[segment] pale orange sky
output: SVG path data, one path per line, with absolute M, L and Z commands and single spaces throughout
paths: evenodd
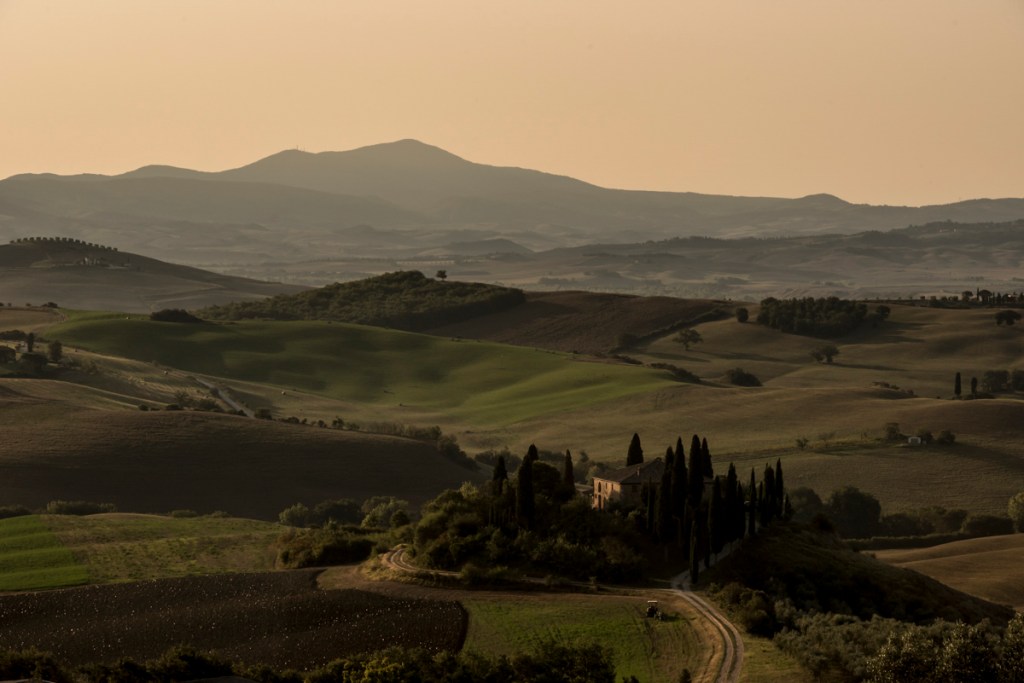
M 413 137 L 477 162 L 535 168 L 612 187 L 791 197 L 826 191 L 856 202 L 918 205 L 978 197 L 1024 196 L 1024 0 L 680 0 L 621 2 L 582 0 L 0 0 L 0 178 L 22 172 L 119 173 L 154 162 L 212 171 L 238 166 L 287 148 L 338 150 Z

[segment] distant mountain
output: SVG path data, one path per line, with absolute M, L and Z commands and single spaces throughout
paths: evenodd
M 72 241 L 66 238 L 37 238 L 0 245 L 0 288 L 4 302 L 13 304 L 55 302 L 67 308 L 145 313 L 165 308 L 195 308 L 243 300 L 260 299 L 280 294 L 291 294 L 303 291 L 304 287 L 246 279 L 164 262 L 105 246 Z
M 271 261 L 303 261 L 338 256 L 411 257 L 451 245 L 486 242 L 514 244 L 513 253 L 600 243 L 632 243 L 692 236 L 731 237 L 773 237 L 888 230 L 937 221 L 994 222 L 1024 218 L 1024 199 L 981 199 L 941 206 L 905 207 L 854 205 L 825 193 L 792 199 L 606 189 L 571 178 L 525 169 L 493 166 L 471 162 L 438 148 L 410 139 L 340 152 L 309 153 L 296 150 L 284 151 L 239 168 L 218 172 L 202 172 L 166 166 L 148 166 L 116 177 L 32 175 L 15 176 L 0 182 L 0 238 L 59 232 L 86 240 L 111 242 L 165 259 L 194 264 L 248 264 Z

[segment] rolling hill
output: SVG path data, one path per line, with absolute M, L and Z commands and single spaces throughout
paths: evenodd
M 222 303 L 263 298 L 277 294 L 301 292 L 305 287 L 235 277 L 169 263 L 99 245 L 73 241 L 67 238 L 35 238 L 0 245 L 0 289 L 8 303 L 33 302 L 37 304 L 51 301 L 70 308 L 146 312 L 167 308 L 193 308 Z
M 958 541 L 928 548 L 907 550 L 881 550 L 874 553 L 879 559 L 896 566 L 922 573 L 966 593 L 1000 604 L 1008 604 L 1019 610 L 1024 609 L 1024 586 L 1019 579 L 1019 569 L 1024 558 L 1024 534 L 1009 535 Z
M 238 517 L 275 519 L 281 510 L 297 502 L 311 504 L 328 499 L 350 497 L 359 500 L 376 495 L 394 495 L 418 505 L 444 489 L 481 476 L 439 455 L 432 444 L 414 440 L 209 413 L 132 410 L 99 392 L 47 380 L 1 380 L 0 389 L 5 409 L 0 417 L 6 443 L 0 459 L 0 501 L 38 508 L 55 499 L 109 502 L 128 512 L 166 512 L 175 509 L 191 509 L 204 513 L 222 509 Z

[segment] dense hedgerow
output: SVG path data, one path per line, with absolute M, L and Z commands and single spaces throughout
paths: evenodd
M 525 295 L 521 290 L 486 284 L 444 281 L 428 278 L 418 271 L 401 271 L 351 282 L 339 283 L 292 295 L 281 295 L 260 301 L 238 302 L 204 309 L 199 313 L 207 319 L 224 320 L 257 319 L 284 320 L 324 320 L 380 326 L 406 330 L 417 330 L 461 321 L 513 307 L 525 302 Z

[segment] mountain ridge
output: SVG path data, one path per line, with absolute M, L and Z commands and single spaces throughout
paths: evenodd
M 253 264 L 265 260 L 319 260 L 328 255 L 353 257 L 410 256 L 455 243 L 506 240 L 533 251 L 602 243 L 641 243 L 689 236 L 734 237 L 787 237 L 889 230 L 938 221 L 979 222 L 1011 221 L 1024 217 L 1024 199 L 975 199 L 948 205 L 900 207 L 854 204 L 824 192 L 793 199 L 603 188 L 574 178 L 529 169 L 495 166 L 469 161 L 435 146 L 407 139 L 344 151 L 312 152 L 285 150 L 233 169 L 211 172 L 160 165 L 144 166 L 120 175 L 18 175 L 0 182 L 0 239 L 58 232 L 90 241 L 105 241 L 171 261 L 201 265 L 211 263 Z

